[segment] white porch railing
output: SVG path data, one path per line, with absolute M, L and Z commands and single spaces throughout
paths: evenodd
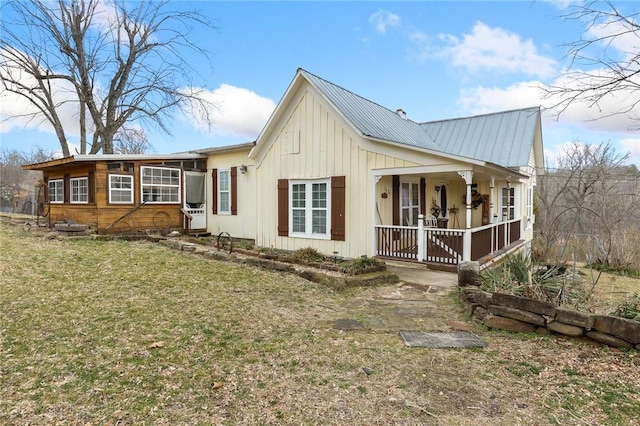
M 450 265 L 456 265 L 461 261 L 476 260 L 498 251 L 520 239 L 520 219 L 517 219 L 470 229 L 447 229 L 424 227 L 422 219 L 416 227 L 376 225 L 376 255 L 384 257 L 403 259 Z

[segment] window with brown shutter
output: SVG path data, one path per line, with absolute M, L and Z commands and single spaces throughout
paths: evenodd
M 231 215 L 237 215 L 237 167 L 232 167 L 230 174 L 231 180 L 230 178 L 231 190 Z
M 331 178 L 331 240 L 345 241 L 345 224 L 346 198 L 345 183 L 346 181 L 345 176 L 335 176 Z
M 218 186 L 217 182 L 218 178 L 218 170 L 216 169 L 212 169 L 212 212 L 215 216 L 217 214 L 218 198 Z
M 399 175 L 393 175 L 392 178 L 392 220 L 392 224 L 396 226 L 400 225 L 400 179 Z
M 278 192 L 278 236 L 288 236 L 289 208 L 289 184 L 288 179 L 279 179 L 277 188 Z

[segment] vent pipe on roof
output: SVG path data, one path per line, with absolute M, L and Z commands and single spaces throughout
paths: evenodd
M 401 118 L 406 120 L 406 112 L 402 109 L 400 108 L 396 110 L 396 112 Z

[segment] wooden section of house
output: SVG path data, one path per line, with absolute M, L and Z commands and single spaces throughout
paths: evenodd
M 46 209 L 50 225 L 60 222 L 78 223 L 87 225 L 101 234 L 129 234 L 147 230 L 162 232 L 171 229 L 189 229 L 182 210 L 183 172 L 186 166 L 205 168 L 205 163 L 190 160 L 147 158 L 126 158 L 116 161 L 105 156 L 94 161 L 54 161 L 29 167 L 42 170 L 45 186 L 54 181 L 62 182 L 63 195 L 52 201 L 48 196 Z M 166 196 L 165 188 L 162 184 L 148 190 L 145 201 L 142 192 L 142 167 L 150 167 L 172 172 L 172 202 L 151 202 L 149 198 Z M 114 184 L 110 184 L 112 177 L 122 180 L 124 184 L 120 190 L 124 194 L 124 198 L 115 201 L 111 198 L 118 189 Z M 166 178 L 162 175 L 159 180 Z

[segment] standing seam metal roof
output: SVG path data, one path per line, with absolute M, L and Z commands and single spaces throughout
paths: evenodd
M 535 107 L 460 118 L 420 123 L 400 117 L 398 113 L 390 110 L 310 73 L 300 69 L 304 76 L 322 95 L 326 97 L 347 120 L 365 136 L 452 155 L 484 161 L 506 167 L 527 166 L 539 120 L 540 111 L 539 107 Z

